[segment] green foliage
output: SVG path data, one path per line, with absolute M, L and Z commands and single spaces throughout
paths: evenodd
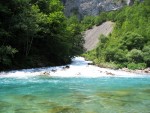
M 66 34 L 69 36 L 69 41 L 71 44 L 71 51 L 70 55 L 72 56 L 77 55 L 81 55 L 79 54 L 83 53 L 84 49 L 83 47 L 84 41 L 83 34 L 80 32 L 82 32 L 82 28 L 80 23 L 77 17 L 75 16 L 70 17 L 67 21 L 67 30 L 69 31 L 66 31 L 70 34 Z
M 128 52 L 127 57 L 127 58 L 129 62 L 133 62 L 138 63 L 143 61 L 143 54 L 141 50 L 133 49 L 132 50 Z
M 1 46 L 0 49 L 0 64 L 9 66 L 10 65 L 12 64 L 12 59 L 14 56 L 14 54 L 18 52 L 16 49 L 11 47 L 12 46 Z
M 95 23 L 97 26 L 101 24 L 106 21 L 108 17 L 107 16 L 106 12 L 101 12 L 103 13 L 99 13 L 101 14 L 95 18 Z
M 112 62 L 114 59 L 115 54 L 116 50 L 113 48 L 107 48 L 105 52 L 105 61 L 108 62 Z
M 95 24 L 97 26 L 101 24 L 106 21 L 108 17 L 107 18 L 107 13 L 106 12 L 102 12 L 102 14 L 101 12 L 99 16 L 86 16 L 81 20 L 82 30 L 91 29 Z
M 95 17 L 91 16 L 85 16 L 83 20 L 81 22 L 82 26 L 83 24 L 82 29 L 84 30 L 92 28 L 92 27 L 95 23 Z
M 104 20 L 114 21 L 116 24 L 113 32 L 110 36 L 106 37 L 104 36 L 100 36 L 100 40 L 98 45 L 96 49 L 91 52 L 88 52 L 87 58 L 94 58 L 91 60 L 96 61 L 98 65 L 105 64 L 112 64 L 112 62 L 115 64 L 114 67 L 123 68 L 123 67 L 127 67 L 130 69 L 142 69 L 150 66 L 150 20 L 150 15 L 149 0 L 145 0 L 141 3 L 137 2 L 132 6 L 127 6 L 121 9 L 122 10 L 108 12 L 106 15 L 98 18 L 104 18 Z M 99 20 L 100 24 L 103 19 Z M 93 51 L 95 51 L 94 55 Z M 102 14 L 105 15 L 105 14 L 106 13 Z M 92 56 L 95 55 L 95 57 Z
M 120 48 L 125 49 L 132 50 L 132 48 L 138 49 L 142 49 L 145 42 L 145 41 L 144 37 L 140 35 L 133 32 L 129 32 L 125 34 L 122 39 L 121 42 Z
M 148 66 L 150 66 L 150 45 L 145 45 L 142 51 L 143 51 L 143 58 L 147 65 Z
M 104 44 L 108 41 L 108 37 L 107 37 L 102 34 L 103 35 L 100 35 L 99 39 L 100 43 Z
M 146 68 L 146 64 L 144 63 L 137 63 L 139 64 L 133 63 L 129 63 L 127 66 L 128 69 L 132 69 L 133 70 L 138 69 L 142 69 Z
M 125 51 L 121 49 L 118 49 L 115 51 L 114 60 L 116 63 L 122 63 L 123 65 L 126 65 L 124 64 L 123 63 L 126 63 L 128 61 L 126 55 L 128 51 Z
M 54 65 L 59 65 L 64 64 L 70 62 L 71 58 L 75 55 L 80 55 L 83 51 L 83 46 L 84 40 L 81 31 L 81 27 L 77 18 L 71 19 L 66 18 L 63 12 L 63 6 L 59 0 L 12 0 L 8 1 L 4 0 L 0 0 L 0 42 L 1 52 L 0 50 L 1 58 L 1 64 L 3 65 L 3 69 L 8 68 L 23 68 L 40 66 L 40 62 L 44 62 L 46 64 L 41 66 L 48 66 L 49 64 Z M 43 60 L 37 60 L 41 58 Z M 15 53 L 18 51 L 17 55 Z M 34 58 L 37 57 L 39 58 Z

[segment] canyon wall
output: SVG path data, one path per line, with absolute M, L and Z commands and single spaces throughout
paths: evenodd
M 101 12 L 105 11 L 109 11 L 119 9 L 126 5 L 132 5 L 134 0 L 62 0 L 63 3 L 65 7 L 64 11 L 67 17 L 68 16 L 69 16 L 73 14 L 77 14 L 78 16 L 83 17 L 85 15 L 97 15 Z

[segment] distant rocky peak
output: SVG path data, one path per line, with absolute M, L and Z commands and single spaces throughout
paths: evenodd
M 65 7 L 64 11 L 67 17 L 68 16 L 69 16 L 73 14 L 77 14 L 78 16 L 82 17 L 86 15 L 97 15 L 101 12 L 106 11 L 116 10 L 121 8 L 126 5 L 132 5 L 134 2 L 134 0 L 61 0 L 63 3 Z

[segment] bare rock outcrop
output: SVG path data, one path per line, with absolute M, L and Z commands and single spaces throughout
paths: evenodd
M 99 41 L 99 36 L 102 34 L 106 36 L 110 34 L 111 33 L 113 29 L 114 23 L 110 21 L 106 21 L 108 22 L 104 22 L 102 25 L 98 26 L 94 26 L 93 28 L 86 31 L 85 34 L 84 38 L 85 40 L 84 48 L 88 51 L 94 49 L 97 45 Z
M 62 0 L 63 3 L 65 7 L 65 10 L 64 11 L 67 16 L 69 16 L 73 14 L 77 14 L 81 17 L 83 17 L 85 15 L 96 15 L 103 11 L 109 11 L 118 9 L 128 4 L 130 4 L 131 1 L 134 1 L 132 0 Z

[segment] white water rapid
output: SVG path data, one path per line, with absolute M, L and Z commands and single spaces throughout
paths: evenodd
M 87 64 L 92 62 L 90 61 L 84 61 L 86 60 L 82 57 L 76 57 L 72 59 L 72 63 L 66 66 L 67 65 L 63 66 L 50 67 L 42 68 L 37 68 L 29 69 L 17 70 L 6 72 L 0 72 L 0 78 L 4 77 L 8 78 L 7 77 L 26 78 L 38 76 L 55 77 L 85 77 L 89 78 L 102 77 L 136 77 L 141 76 L 140 74 L 131 73 L 119 70 L 114 70 L 106 68 L 101 68 L 93 65 L 89 65 Z M 141 75 L 143 76 L 145 75 Z

